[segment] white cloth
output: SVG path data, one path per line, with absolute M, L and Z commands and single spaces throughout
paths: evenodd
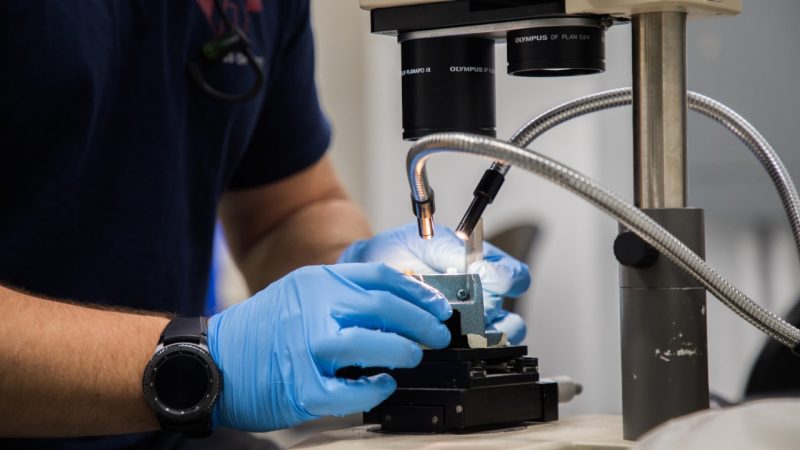
M 721 449 L 732 450 L 745 449 L 749 450 L 794 449 L 800 448 L 800 399 L 772 399 L 749 402 L 735 407 L 723 409 L 708 410 L 672 420 L 645 435 L 633 449 L 637 450 L 696 450 Z

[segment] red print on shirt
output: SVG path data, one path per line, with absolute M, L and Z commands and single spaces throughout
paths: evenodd
M 244 0 L 244 15 L 241 9 L 241 2 L 233 0 L 221 0 L 223 10 L 235 27 L 241 27 L 246 33 L 249 28 L 249 13 L 260 13 L 263 9 L 263 5 L 262 0 Z M 212 31 L 216 34 L 222 34 L 225 30 L 224 20 L 216 14 L 214 0 L 196 0 L 197 5 L 201 10 L 206 18 Z

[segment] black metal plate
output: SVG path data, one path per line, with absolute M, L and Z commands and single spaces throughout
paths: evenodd
M 523 356 L 527 355 L 527 346 L 507 346 L 503 347 L 481 348 L 474 349 L 472 348 L 450 348 L 438 350 L 425 350 L 423 353 L 423 361 L 456 361 L 479 360 L 491 360 L 511 358 Z
M 423 406 L 387 405 L 381 409 L 380 420 L 382 431 L 391 432 L 406 432 L 410 430 L 422 433 L 440 433 L 445 431 L 444 408 L 440 406 L 433 406 L 429 407 Z
M 564 0 L 529 0 L 525 1 L 491 0 L 478 1 L 474 0 L 455 0 L 450 1 L 389 8 L 373 9 L 371 13 L 371 28 L 373 33 L 387 34 L 392 35 L 404 32 L 485 24 L 548 17 L 560 16 L 565 14 Z
M 416 368 L 396 370 L 389 372 L 396 380 L 399 386 L 403 388 L 440 388 L 461 389 L 472 388 L 539 381 L 539 372 L 513 370 L 508 372 L 487 372 L 484 367 L 478 366 L 469 362 L 424 362 Z
M 352 379 L 384 373 L 389 373 L 394 377 L 401 388 L 466 388 L 492 386 L 528 382 L 535 382 L 539 380 L 538 359 L 524 356 L 526 352 L 526 346 L 513 346 L 482 349 L 459 349 L 425 350 L 420 365 L 411 369 L 395 369 L 347 367 L 337 371 L 337 377 Z
M 371 411 L 364 414 L 364 423 L 381 423 L 383 431 L 408 432 L 467 432 L 508 426 L 526 422 L 546 422 L 558 419 L 558 400 L 557 385 L 551 382 L 545 383 L 533 382 L 468 389 L 399 389 L 383 403 Z M 439 424 L 439 419 L 432 418 L 443 411 L 443 424 Z M 404 412 L 399 416 L 395 411 Z M 390 424 L 388 429 L 384 424 Z M 387 414 L 391 419 L 387 421 Z

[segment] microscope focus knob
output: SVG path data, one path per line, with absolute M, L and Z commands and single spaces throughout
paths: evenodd
M 613 248 L 616 259 L 623 265 L 642 269 L 652 267 L 659 257 L 659 252 L 633 232 L 629 231 L 625 231 L 617 236 L 614 242 Z

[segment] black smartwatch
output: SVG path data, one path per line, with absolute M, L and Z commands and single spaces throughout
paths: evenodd
M 199 438 L 208 436 L 212 432 L 211 415 L 213 406 L 220 394 L 222 383 L 221 374 L 210 354 L 207 344 L 207 319 L 200 318 L 175 318 L 167 325 L 162 334 L 155 352 L 145 369 L 143 379 L 144 398 L 155 413 L 163 430 L 181 432 L 190 437 Z

